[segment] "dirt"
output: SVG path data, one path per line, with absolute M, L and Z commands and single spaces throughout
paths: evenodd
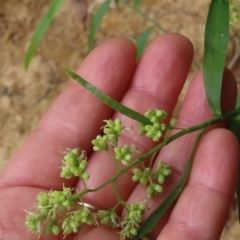
M 44 113 L 68 83 L 68 79 L 61 69 L 62 65 L 74 71 L 86 56 L 90 21 L 92 15 L 86 10 L 96 8 L 99 1 L 79 0 L 70 0 L 65 3 L 58 13 L 54 21 L 39 47 L 27 72 L 24 68 L 24 56 L 36 26 L 46 10 L 51 1 L 47 0 L 36 1 L 28 0 L 0 0 L 0 113 L 0 172 L 2 171 L 9 158 L 35 128 L 38 122 Z M 194 62 L 200 67 L 203 53 L 203 36 L 205 20 L 209 2 L 200 0 L 194 2 L 187 0 L 168 0 L 162 1 L 154 0 L 148 1 L 144 0 L 139 8 L 156 21 L 168 32 L 177 32 L 186 36 L 193 42 L 195 50 Z M 101 25 L 96 38 L 96 45 L 109 38 L 119 36 L 137 36 L 152 24 L 121 4 L 114 6 L 109 10 Z M 221 239 L 226 240 L 240 239 L 240 228 L 237 222 L 236 209 L 233 204 L 230 217 Z M 238 49 L 239 42 L 238 25 L 231 30 L 231 41 L 228 53 L 228 63 L 232 60 Z M 154 28 L 150 40 L 164 33 Z M 189 74 L 189 80 L 198 69 L 194 64 Z M 235 60 L 235 71 L 239 79 L 240 73 L 237 62 Z M 184 89 L 180 102 L 184 95 Z

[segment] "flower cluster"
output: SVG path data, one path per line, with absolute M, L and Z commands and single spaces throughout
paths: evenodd
M 147 189 L 147 195 L 148 199 L 152 198 L 153 195 L 157 195 L 163 191 L 163 187 L 159 184 L 163 184 L 165 180 L 165 178 L 171 174 L 171 171 L 169 165 L 161 161 L 158 164 L 157 170 L 154 172 L 152 172 L 152 169 L 148 167 L 149 168 L 145 168 L 142 170 L 138 168 L 134 168 L 133 171 L 134 176 L 133 174 L 132 180 L 135 182 L 139 182 L 143 185 L 149 184 L 149 186 Z
M 115 228 L 119 228 L 120 226 L 119 221 L 120 223 L 120 219 L 119 217 L 116 213 L 114 209 L 109 209 L 111 210 L 100 210 L 97 212 L 97 216 L 98 216 L 100 220 L 100 224 L 109 226 Z
M 63 163 L 62 170 L 60 176 L 64 178 L 69 179 L 73 177 L 74 176 L 78 177 L 84 180 L 88 179 L 89 178 L 89 174 L 85 171 L 87 166 L 87 156 L 86 158 L 85 153 L 83 150 L 80 154 L 79 151 L 79 149 L 75 148 L 76 149 L 68 150 L 67 151 L 63 159 Z
M 104 135 L 103 136 L 99 135 L 95 138 L 97 139 L 92 140 L 93 148 L 94 151 L 102 151 L 100 150 L 108 151 L 108 147 L 109 143 L 114 145 L 112 146 L 116 147 L 118 144 L 118 138 L 123 134 L 124 130 L 124 128 L 120 119 L 113 120 L 109 119 L 111 120 L 105 120 L 103 121 L 107 123 L 106 124 L 103 128 Z
M 142 203 L 134 203 L 132 204 L 128 204 L 127 209 L 127 213 L 122 222 L 121 223 L 121 229 L 123 229 L 119 232 L 120 236 L 120 239 L 123 240 L 127 238 L 131 238 L 137 235 L 137 232 L 143 220 L 143 215 L 146 209 L 146 205 Z
M 80 209 L 76 210 L 73 212 L 71 212 L 68 214 L 67 215 L 63 221 L 62 226 L 63 232 L 66 237 L 67 234 L 76 233 L 77 233 L 79 229 L 80 226 L 84 224 L 91 225 L 94 223 L 94 215 L 90 210 L 90 209 L 84 206 L 83 205 Z
M 157 141 L 161 138 L 163 134 L 162 132 L 165 130 L 166 130 L 166 124 L 158 122 L 161 120 L 165 118 L 166 118 L 167 114 L 164 110 L 160 110 L 156 109 L 157 110 L 149 110 L 143 115 L 148 118 L 152 123 L 151 125 L 143 125 L 141 122 L 140 125 L 139 134 L 141 135 L 146 134 L 146 136 L 153 139 L 153 141 Z
M 116 147 L 114 148 L 115 156 L 116 160 L 121 160 L 121 161 L 123 165 L 127 165 L 131 159 L 132 158 L 132 154 L 134 150 L 134 146 L 132 149 L 129 145 L 125 144 L 122 148 L 120 147 Z
M 38 194 L 35 207 L 33 208 L 33 212 L 28 212 L 28 214 L 25 223 L 26 227 L 32 232 L 38 236 L 41 236 L 42 234 L 47 235 L 51 234 L 58 235 L 60 228 L 60 220 L 58 216 L 63 214 L 63 215 L 75 206 L 76 202 L 73 197 L 71 189 L 63 187 L 63 190 L 61 191 L 54 190 L 47 193 L 40 193 Z
M 67 149 L 63 158 L 60 176 L 64 178 L 69 179 L 73 177 L 77 177 L 81 179 L 83 183 L 84 189 L 80 192 L 73 194 L 73 189 L 63 187 L 62 191 L 52 190 L 47 193 L 40 193 L 37 197 L 36 203 L 31 212 L 28 212 L 25 223 L 26 227 L 33 233 L 39 237 L 43 235 L 50 235 L 48 234 L 58 235 L 61 231 L 65 238 L 68 234 L 77 233 L 80 227 L 85 224 L 90 225 L 106 225 L 111 227 L 120 229 L 118 233 L 121 240 L 136 236 L 142 222 L 144 213 L 146 209 L 146 204 L 140 203 L 135 203 L 129 204 L 122 200 L 117 188 L 114 189 L 118 201 L 115 207 L 107 210 L 100 210 L 92 206 L 82 202 L 82 197 L 89 192 L 98 190 L 98 188 L 94 189 L 88 189 L 85 181 L 91 176 L 86 172 L 87 164 L 87 158 L 84 151 L 80 151 L 77 147 L 73 149 Z M 106 151 L 111 155 L 116 167 L 116 172 L 120 173 L 130 169 L 129 164 L 133 159 L 133 153 L 138 152 L 136 148 L 127 144 L 119 145 L 119 137 L 123 134 L 125 129 L 120 119 L 114 120 L 105 120 L 105 125 L 103 129 L 104 136 L 98 135 L 92 142 L 94 151 Z M 156 171 L 152 171 L 151 167 L 144 167 L 143 170 L 137 168 L 133 169 L 133 175 L 132 180 L 148 186 L 147 191 L 147 198 L 149 199 L 154 195 L 161 193 L 163 189 L 161 185 L 164 183 L 166 177 L 170 175 L 171 171 L 168 165 L 160 161 Z M 150 110 L 144 114 L 152 123 L 152 125 L 140 126 L 140 130 L 141 134 L 145 134 L 157 142 L 162 135 L 162 131 L 166 130 L 166 125 L 158 121 L 166 117 L 166 112 L 162 110 Z M 120 205 L 126 210 L 126 214 L 124 218 L 120 218 L 116 212 L 116 208 Z M 120 162 L 127 167 L 120 170 L 118 163 Z M 133 165 L 138 163 L 137 159 L 132 163 Z

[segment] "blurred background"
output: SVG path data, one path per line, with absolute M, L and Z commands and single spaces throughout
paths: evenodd
M 92 18 L 97 9 L 104 0 L 66 0 L 58 12 L 35 54 L 27 72 L 24 68 L 24 57 L 34 32 L 39 22 L 48 8 L 51 1 L 47 0 L 36 1 L 30 0 L 0 0 L 0 172 L 2 171 L 9 158 L 35 128 L 44 113 L 69 82 L 69 78 L 64 73 L 61 68 L 63 66 L 74 71 L 87 55 L 88 39 Z M 177 115 L 187 87 L 193 76 L 201 67 L 203 53 L 204 27 L 210 0 L 167 0 L 163 1 L 155 0 L 142 0 L 137 10 L 142 12 L 159 24 L 167 32 L 175 32 L 185 35 L 193 42 L 195 52 L 193 64 L 185 87 L 180 97 L 175 113 Z M 112 0 L 110 7 L 102 21 L 95 37 L 95 46 L 112 37 L 131 37 L 137 39 L 145 30 L 154 25 L 136 12 L 122 4 Z M 236 21 L 230 31 L 230 39 L 227 58 L 227 64 L 234 72 L 238 82 L 240 81 L 240 69 L 239 65 L 240 47 L 240 22 Z M 234 200 L 230 215 L 221 240 L 235 240 L 240 239 L 240 229 L 237 218 L 236 203 Z M 165 32 L 153 27 L 148 42 Z M 234 0 L 234 4 L 240 4 L 240 0 Z M 126 3 L 131 5 L 134 1 L 130 0 Z

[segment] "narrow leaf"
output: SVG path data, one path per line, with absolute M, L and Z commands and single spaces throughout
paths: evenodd
M 134 8 L 136 8 L 141 4 L 142 0 L 134 0 L 134 6 L 133 4 Z
M 113 109 L 139 122 L 140 122 L 145 125 L 150 124 L 152 124 L 148 118 L 147 118 L 143 115 L 121 104 L 97 88 L 75 73 L 65 68 L 63 68 L 66 73 L 73 79 L 80 83 L 80 84 L 90 92 L 96 97 L 109 106 Z
M 36 29 L 29 46 L 27 52 L 25 56 L 25 69 L 28 69 L 29 66 L 32 58 L 35 52 L 45 33 L 49 27 L 55 15 L 58 11 L 62 4 L 63 4 L 64 0 L 53 0 L 48 9 L 46 13 L 40 22 L 37 28 Z
M 229 130 L 232 131 L 237 138 L 239 143 L 240 143 L 240 115 L 239 115 L 232 119 L 231 120 L 229 126 Z M 240 173 L 238 176 L 237 188 L 236 191 L 237 196 L 238 210 L 238 214 L 239 224 L 240 222 Z M 237 99 L 236 105 L 235 109 L 236 108 L 240 107 L 240 94 L 238 94 Z
M 153 28 L 154 27 L 149 27 L 151 28 L 146 29 L 139 37 L 137 40 L 137 62 L 140 59 L 145 49 L 147 42 L 148 39 L 150 35 Z
M 224 67 L 227 47 L 229 36 L 229 0 L 212 0 L 210 6 L 209 10 L 206 24 L 205 29 L 204 52 L 203 63 L 203 68 L 204 84 L 207 97 L 213 114 L 217 115 L 221 115 L 220 99 L 221 95 L 222 78 Z
M 182 191 L 190 172 L 193 160 L 199 141 L 205 130 L 206 129 L 202 129 L 195 141 L 195 143 L 193 149 L 189 158 L 186 164 L 184 175 L 182 177 L 180 181 L 175 188 L 170 194 L 163 202 L 146 220 L 140 228 L 137 235 L 130 240 L 137 240 L 142 237 L 151 232 L 156 225 L 164 214 L 174 202 L 180 194 Z
M 93 17 L 91 24 L 89 37 L 88 42 L 88 53 L 93 49 L 95 37 L 96 34 L 99 26 L 101 22 L 109 7 L 111 1 L 110 0 L 106 0 L 108 1 L 103 2 L 97 10 Z
M 240 143 L 240 115 L 237 116 L 231 119 L 230 123 L 229 124 L 229 130 L 232 131 L 237 138 L 239 143 Z M 240 107 L 240 94 L 238 94 L 235 108 L 236 108 Z

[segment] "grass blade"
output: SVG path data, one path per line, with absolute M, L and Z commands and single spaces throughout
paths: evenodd
M 95 37 L 96 34 L 99 26 L 101 22 L 109 7 L 111 1 L 110 0 L 106 0 L 108 1 L 103 2 L 97 10 L 93 17 L 91 24 L 89 37 L 88 42 L 88 53 L 93 49 Z
M 147 118 L 143 115 L 121 104 L 109 96 L 104 93 L 94 86 L 81 77 L 75 73 L 65 68 L 64 67 L 64 71 L 73 79 L 80 83 L 80 84 L 103 102 L 115 110 L 139 122 L 140 122 L 145 125 L 150 124 L 152 124 L 148 118 Z
M 237 138 L 239 143 L 240 143 L 240 115 L 239 115 L 232 119 L 231 120 L 229 126 L 229 130 L 232 131 Z M 237 197 L 238 211 L 238 216 L 239 222 L 240 224 L 240 175 L 239 173 L 238 178 L 236 193 Z M 240 107 L 240 95 L 239 93 L 237 97 L 236 108 Z
M 140 59 L 145 49 L 147 42 L 148 39 L 152 31 L 153 27 L 149 27 L 151 28 L 146 29 L 139 37 L 137 40 L 137 62 Z
M 25 64 L 25 69 L 28 69 L 29 66 L 32 58 L 35 52 L 45 33 L 48 29 L 55 15 L 58 11 L 62 4 L 63 4 L 64 0 L 53 0 L 48 9 L 46 13 L 40 22 L 36 30 L 35 31 L 29 46 L 27 52 L 25 56 L 25 61 L 24 66 Z
M 133 3 L 134 8 L 136 8 L 141 4 L 142 0 L 134 0 L 134 5 Z
M 194 156 L 195 156 L 196 149 L 198 145 L 199 141 L 201 137 L 205 131 L 205 128 L 201 130 L 201 131 L 197 137 L 192 151 L 190 156 L 186 164 L 185 171 L 183 176 L 178 184 L 175 188 L 159 207 L 149 216 L 140 228 L 137 235 L 130 240 L 137 240 L 152 231 L 160 219 L 169 208 L 174 202 L 180 194 L 182 190 L 189 175 L 191 168 Z
M 216 115 L 221 115 L 220 99 L 221 95 L 222 78 L 224 67 L 227 47 L 229 36 L 229 0 L 212 0 L 209 9 L 205 30 L 204 52 L 203 63 L 203 68 L 204 84 L 206 93 L 211 109 L 212 113 Z

